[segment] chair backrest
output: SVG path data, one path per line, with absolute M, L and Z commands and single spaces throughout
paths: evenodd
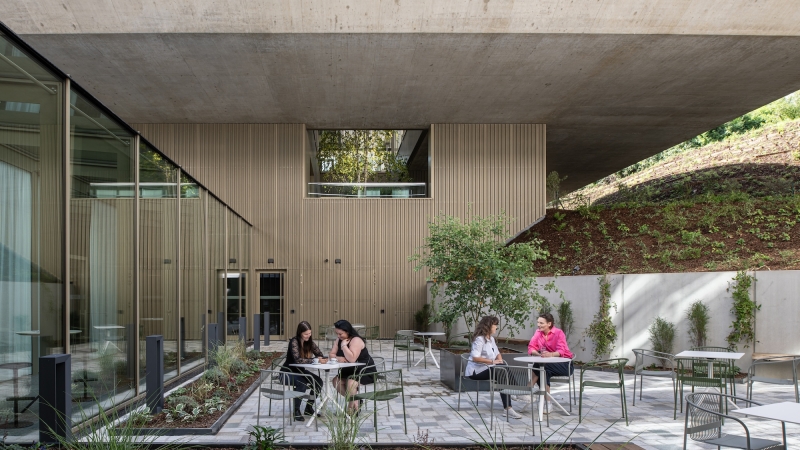
M 669 353 L 665 353 L 647 349 L 632 349 L 635 356 L 635 362 L 634 369 L 636 374 L 640 374 L 642 370 L 646 367 L 646 362 L 648 358 L 656 361 L 660 363 L 662 367 L 674 370 L 674 362 L 675 356 Z
M 394 342 L 396 346 L 407 346 L 412 342 L 413 338 L 408 336 L 404 334 L 396 333 L 394 337 Z
M 398 335 L 402 335 L 410 337 L 412 340 L 415 336 L 415 332 L 417 331 L 411 330 L 399 330 L 395 332 Z
M 366 334 L 367 339 L 379 339 L 380 335 L 379 326 L 373 326 L 371 327 L 367 327 L 365 331 L 365 336 Z
M 582 366 L 580 372 L 580 377 L 581 383 L 583 383 L 584 373 L 587 369 L 594 367 L 600 368 L 602 372 L 606 369 L 611 369 L 617 372 L 621 384 L 624 382 L 624 368 L 629 360 L 628 358 L 613 358 L 611 359 L 590 361 Z
M 284 354 L 273 359 L 270 365 L 270 370 L 275 370 L 283 365 L 286 359 L 286 355 Z
M 701 346 L 697 347 L 692 347 L 691 350 L 694 351 L 704 351 L 725 352 L 732 352 L 732 349 L 727 347 L 711 346 Z
M 294 384 L 289 379 L 287 372 L 283 372 L 279 370 L 261 370 L 260 385 L 260 393 L 268 398 L 279 399 L 284 397 L 284 392 Z
M 371 356 L 375 364 L 376 370 L 379 371 L 384 371 L 385 369 L 385 358 L 383 357 L 375 356 Z
M 374 380 L 373 385 L 367 387 L 367 391 L 373 394 L 375 401 L 388 401 L 398 397 L 403 394 L 403 388 L 402 369 L 394 369 L 392 370 L 381 371 L 374 373 L 364 373 L 355 375 L 353 379 L 360 384 L 360 378 L 366 376 L 372 376 Z
M 327 336 L 327 332 L 330 327 L 329 325 L 319 325 L 318 327 L 319 333 L 318 331 L 318 336 L 324 338 Z
M 712 387 L 720 389 L 724 387 L 726 380 L 720 377 L 709 378 L 707 375 L 707 361 L 693 358 L 675 358 L 677 382 L 697 387 Z M 702 372 L 698 369 L 704 369 Z
M 495 366 L 496 375 L 495 390 L 515 390 L 520 391 L 529 390 L 533 391 L 533 385 L 531 382 L 531 378 L 532 367 L 527 367 L 502 365 L 500 366 Z
M 690 394 L 686 396 L 686 406 L 685 435 L 691 439 L 697 441 L 705 441 L 722 437 L 722 420 L 725 416 L 723 413 L 723 407 L 724 397 L 717 393 L 706 392 Z
M 326 330 L 326 334 L 325 336 L 326 340 L 334 340 L 338 339 L 338 335 L 336 333 L 336 328 L 332 326 L 328 326 Z

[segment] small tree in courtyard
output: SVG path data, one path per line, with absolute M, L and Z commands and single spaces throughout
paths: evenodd
M 430 235 L 425 240 L 420 252 L 410 257 L 411 262 L 416 262 L 415 271 L 427 269 L 432 282 L 431 293 L 434 298 L 439 298 L 432 321 L 449 323 L 462 317 L 471 331 L 483 315 L 497 315 L 501 320 L 501 329 L 507 329 L 512 337 L 531 313 L 532 288 L 535 279 L 532 267 L 534 261 L 545 258 L 549 253 L 541 248 L 541 241 L 535 240 L 523 243 L 505 244 L 511 238 L 507 230 L 511 220 L 504 214 L 494 216 L 480 217 L 467 221 L 442 214 L 429 224 Z

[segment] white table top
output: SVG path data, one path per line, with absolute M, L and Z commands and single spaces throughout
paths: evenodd
M 339 362 L 333 364 L 329 363 L 311 364 L 290 364 L 290 366 L 304 368 L 308 369 L 325 370 L 334 370 L 340 368 L 362 366 L 366 364 L 362 363 L 337 363 Z
M 726 352 L 704 351 L 683 351 L 675 355 L 675 357 L 680 358 L 697 358 L 716 359 L 733 360 L 737 360 L 743 357 L 745 353 Z
M 729 410 L 734 413 L 793 423 L 800 424 L 800 404 L 793 402 L 783 402 L 780 403 Z
M 125 328 L 124 326 L 116 325 L 96 325 L 98 326 L 93 326 L 94 329 L 102 330 L 121 329 Z
M 545 364 L 550 363 L 559 363 L 568 362 L 572 359 L 561 357 L 552 357 L 530 356 L 525 357 L 515 357 L 514 360 L 517 361 L 531 363 L 541 363 Z
M 415 335 L 420 336 L 442 336 L 446 334 L 443 332 L 414 332 Z
M 32 330 L 28 331 L 20 331 L 14 333 L 20 335 L 25 336 L 40 336 L 40 330 Z M 68 334 L 78 334 L 82 332 L 82 330 L 75 330 L 71 329 Z

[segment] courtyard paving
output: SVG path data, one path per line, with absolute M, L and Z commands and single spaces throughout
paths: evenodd
M 392 415 L 380 402 L 378 410 L 378 443 L 413 443 L 418 433 L 425 433 L 437 444 L 473 443 L 484 439 L 527 444 L 540 442 L 543 434 L 550 442 L 590 442 L 597 438 L 599 442 L 632 442 L 646 449 L 662 450 L 680 448 L 683 440 L 684 416 L 679 413 L 677 420 L 673 420 L 673 390 L 670 380 L 645 378 L 645 389 L 641 401 L 637 398 L 635 407 L 632 402 L 633 390 L 632 379 L 626 379 L 630 424 L 626 426 L 621 414 L 618 391 L 609 389 L 588 389 L 584 395 L 585 418 L 580 425 L 577 420 L 577 405 L 573 406 L 573 414 L 551 413 L 549 428 L 542 422 L 542 434 L 537 421 L 536 436 L 532 435 L 530 410 L 523 412 L 523 419 L 506 421 L 497 417 L 503 412 L 498 397 L 495 401 L 495 427 L 489 431 L 489 393 L 481 393 L 478 405 L 484 420 L 463 393 L 461 411 L 455 412 L 457 394 L 439 382 L 439 370 L 429 360 L 427 370 L 421 365 L 408 368 L 403 357 L 394 368 L 402 368 L 405 387 L 408 434 L 403 429 L 402 407 L 399 399 L 392 402 Z M 231 418 L 217 435 L 192 438 L 192 443 L 235 444 L 247 443 L 247 432 L 256 422 L 258 396 L 254 393 Z M 323 421 L 317 432 L 314 426 L 306 427 L 306 422 L 290 423 L 283 431 L 290 443 L 328 443 L 328 433 Z M 792 386 L 757 384 L 754 390 L 754 400 L 767 404 L 795 400 Z M 744 418 L 753 436 L 780 440 L 780 422 L 751 418 Z M 262 401 L 261 424 L 279 428 L 283 425 L 281 402 L 273 403 L 272 416 L 266 417 L 267 403 Z M 800 446 L 800 426 L 787 423 L 787 440 L 790 448 Z M 366 442 L 376 442 L 372 418 L 363 422 L 360 437 Z M 387 370 L 391 368 L 392 346 L 384 342 L 382 352 L 377 350 L 373 354 L 386 358 Z M 568 395 L 565 385 L 554 385 L 553 393 L 566 407 Z M 261 351 L 286 351 L 286 342 L 276 343 Z M 593 379 L 611 378 L 613 374 L 592 372 Z M 713 448 L 707 445 L 690 443 L 689 448 Z M 725 425 L 729 432 L 738 433 L 732 425 Z M 744 384 L 741 388 L 740 397 L 745 393 Z

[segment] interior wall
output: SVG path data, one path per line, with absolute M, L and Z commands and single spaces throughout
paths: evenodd
M 285 329 L 292 334 L 298 321 L 307 320 L 315 326 L 344 318 L 352 322 L 380 326 L 382 337 L 391 337 L 395 330 L 413 328 L 413 315 L 427 300 L 425 273 L 415 272 L 408 258 L 420 246 L 427 233 L 427 223 L 440 212 L 458 216 L 496 214 L 504 211 L 515 220 L 511 232 L 518 232 L 545 214 L 545 124 L 498 125 L 494 124 L 431 124 L 430 150 L 431 168 L 430 199 L 383 199 L 305 198 L 308 132 L 303 124 L 136 124 L 135 129 L 253 224 L 248 281 L 249 312 L 257 305 L 257 270 L 285 270 Z

